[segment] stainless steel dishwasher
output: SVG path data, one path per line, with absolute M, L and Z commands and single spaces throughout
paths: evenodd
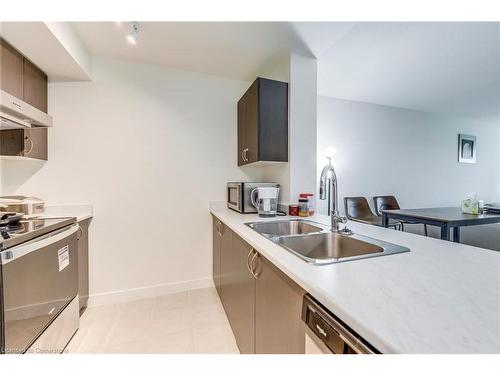
M 377 354 L 379 352 L 327 310 L 309 294 L 306 294 L 303 299 L 302 312 L 302 319 L 306 325 L 305 344 L 305 350 L 306 354 Z

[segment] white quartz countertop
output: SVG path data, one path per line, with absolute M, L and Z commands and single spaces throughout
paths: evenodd
M 84 204 L 80 205 L 49 205 L 45 206 L 44 213 L 39 216 L 46 218 L 73 217 L 76 217 L 77 222 L 79 222 L 93 217 L 93 206 L 89 204 Z
M 343 321 L 380 351 L 384 353 L 500 353 L 500 252 L 493 251 L 349 221 L 348 226 L 356 233 L 410 248 L 412 252 L 370 258 L 328 265 L 311 265 L 252 230 L 245 223 L 256 221 L 291 219 L 288 217 L 279 217 L 271 219 L 262 219 L 252 214 L 243 215 L 227 208 L 225 202 L 210 202 L 210 212 L 223 222 Z M 329 225 L 329 216 L 316 215 L 306 219 Z

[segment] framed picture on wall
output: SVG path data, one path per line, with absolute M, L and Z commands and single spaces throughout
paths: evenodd
M 459 163 L 476 163 L 476 137 L 471 135 L 459 134 L 458 143 L 458 159 Z

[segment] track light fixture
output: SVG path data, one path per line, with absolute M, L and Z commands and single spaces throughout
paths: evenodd
M 137 40 L 139 32 L 139 23 L 137 22 L 132 22 L 132 26 L 131 24 L 132 29 L 130 33 L 126 36 L 127 41 L 132 44 L 135 45 L 137 42 Z

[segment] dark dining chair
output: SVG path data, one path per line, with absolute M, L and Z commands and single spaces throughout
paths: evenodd
M 377 216 L 382 216 L 381 210 L 399 210 L 400 208 L 399 204 L 397 200 L 394 196 L 374 196 L 373 198 L 375 210 Z M 405 220 L 401 220 L 401 230 L 404 231 L 404 224 L 420 224 L 418 223 Z M 424 224 L 424 228 L 425 236 L 428 234 L 427 230 L 427 226 L 428 225 Z
M 353 221 L 379 226 L 383 226 L 382 221 L 382 217 L 375 215 L 371 210 L 368 202 L 365 197 L 345 197 L 344 199 L 345 211 L 347 218 Z M 389 219 L 389 227 L 396 229 L 400 228 L 401 224 L 399 221 Z

